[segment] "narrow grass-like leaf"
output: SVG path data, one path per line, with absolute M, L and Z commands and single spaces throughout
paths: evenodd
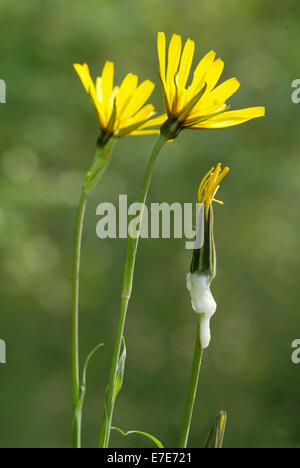
M 82 382 L 80 390 L 80 396 L 78 404 L 74 414 L 74 423 L 76 420 L 81 433 L 81 429 L 82 413 L 83 408 L 86 391 L 87 372 L 90 361 L 94 355 L 104 344 L 102 343 L 98 345 L 89 353 L 89 354 L 85 362 L 83 370 Z M 75 428 L 75 424 L 73 423 L 73 424 Z
M 149 439 L 159 448 L 164 448 L 164 447 L 160 441 L 155 437 L 145 432 L 141 431 L 134 430 L 126 432 L 125 432 L 121 429 L 116 427 L 112 427 L 110 428 L 117 431 L 120 433 L 125 437 L 129 435 L 136 434 L 144 436 Z
M 124 374 L 126 358 L 126 346 L 124 336 L 123 339 L 123 350 L 121 354 L 119 359 L 117 372 L 114 388 L 113 400 L 114 402 L 118 394 L 122 387 L 123 383 Z
M 227 420 L 227 415 L 225 411 L 221 411 L 217 416 L 217 417 L 212 428 L 206 444 L 204 448 L 222 448 L 226 426 Z
M 117 396 L 122 387 L 124 375 L 126 358 L 126 346 L 124 336 L 122 340 L 123 344 L 123 349 L 121 353 L 119 358 L 117 372 L 114 384 L 113 395 L 112 401 L 110 407 L 110 403 L 108 400 L 108 391 L 106 392 L 105 401 L 105 429 L 106 427 L 105 436 L 105 441 L 109 440 L 108 439 L 111 427 L 113 407 Z

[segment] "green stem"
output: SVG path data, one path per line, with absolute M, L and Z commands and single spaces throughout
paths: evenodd
M 76 418 L 76 411 L 80 400 L 79 353 L 79 291 L 80 269 L 81 250 L 83 227 L 86 205 L 88 197 L 104 173 L 110 161 L 111 152 L 115 139 L 111 138 L 102 148 L 98 148 L 91 168 L 87 174 L 84 181 L 79 204 L 75 228 L 74 251 L 73 274 L 72 309 L 72 378 L 73 400 L 73 427 L 72 432 L 73 448 L 81 448 L 81 418 Z
M 200 317 L 198 317 L 196 338 L 195 345 L 193 364 L 192 369 L 192 373 L 189 386 L 188 397 L 186 403 L 185 411 L 181 433 L 178 448 L 186 448 L 187 446 L 190 429 L 195 401 L 196 397 L 199 378 L 202 360 L 203 352 L 200 341 Z
M 79 286 L 80 264 L 81 244 L 84 218 L 87 199 L 87 195 L 83 191 L 80 200 L 78 210 L 75 232 L 74 251 L 73 280 L 73 290 L 72 313 L 72 372 L 73 394 L 73 414 L 75 414 L 79 401 L 79 389 L 80 385 L 79 370 L 79 348 L 78 325 Z M 74 417 L 73 426 L 73 448 L 80 448 L 80 422 Z
M 136 256 L 138 246 L 141 223 L 140 221 L 138 236 L 135 239 L 129 236 L 127 254 L 124 277 L 122 292 L 121 307 L 119 317 L 111 367 L 108 387 L 106 397 L 105 408 L 102 420 L 99 444 L 99 448 L 107 448 L 109 443 L 115 399 L 114 391 L 119 359 L 120 355 L 125 324 L 128 306 L 132 291 L 134 273 Z M 154 148 L 149 161 L 144 178 L 142 187 L 139 199 L 139 203 L 145 205 L 155 163 L 160 151 L 166 142 L 168 138 L 164 136 L 160 136 Z

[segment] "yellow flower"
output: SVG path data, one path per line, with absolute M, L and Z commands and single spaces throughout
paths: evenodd
M 138 77 L 131 73 L 126 76 L 120 86 L 114 86 L 113 82 L 114 78 L 114 64 L 108 60 L 103 67 L 102 74 L 94 83 L 91 77 L 88 65 L 74 64 L 74 67 L 79 76 L 86 91 L 90 96 L 96 111 L 103 138 L 106 139 L 113 135 L 119 137 L 123 137 L 129 135 L 137 135 L 159 133 L 159 130 L 149 129 L 149 127 L 153 127 L 161 124 L 165 121 L 165 117 L 160 117 L 152 118 L 155 114 L 153 105 L 145 103 L 151 95 L 155 86 L 151 81 L 147 80 L 138 85 Z
M 221 163 L 219 163 L 216 168 L 211 168 L 209 172 L 205 176 L 202 181 L 199 187 L 198 194 L 198 202 L 205 204 L 206 212 L 206 217 L 208 217 L 210 207 L 213 201 L 222 204 L 224 203 L 214 198 L 219 188 L 220 183 L 230 170 L 227 166 L 222 171 Z
M 163 86 L 165 106 L 170 122 L 179 122 L 177 134 L 184 128 L 195 129 L 218 129 L 241 124 L 251 119 L 265 116 L 265 107 L 256 107 L 228 112 L 229 107 L 226 102 L 238 89 L 240 84 L 236 78 L 229 79 L 216 87 L 224 67 L 224 62 L 220 59 L 215 60 L 215 52 L 211 51 L 202 58 L 195 70 L 191 84 L 187 86 L 195 49 L 195 42 L 188 38 L 182 53 L 182 41 L 179 35 L 174 34 L 169 45 L 168 57 L 166 69 L 166 41 L 164 33 L 158 33 L 159 75 Z

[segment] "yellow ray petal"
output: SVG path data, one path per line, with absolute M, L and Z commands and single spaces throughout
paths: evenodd
M 123 112 L 130 101 L 131 98 L 137 87 L 138 83 L 138 78 L 137 76 L 130 73 L 124 79 L 120 87 L 120 89 L 116 99 L 117 110 L 117 114 L 118 118 L 121 118 Z
M 75 70 L 77 73 L 87 93 L 89 93 L 91 85 L 93 85 L 93 83 L 90 73 L 88 65 L 86 63 L 82 65 L 77 63 L 73 65 Z
M 113 91 L 114 63 L 107 61 L 104 66 L 102 72 L 101 80 L 97 80 L 97 94 L 101 99 L 101 106 L 102 120 L 104 121 L 104 125 L 107 126 L 110 120 L 113 108 L 113 104 L 111 102 L 110 97 Z
M 202 180 L 199 187 L 198 192 L 198 203 L 203 203 L 203 199 L 202 196 L 205 185 L 210 176 L 213 172 L 215 169 L 213 166 L 206 174 Z
M 91 87 L 91 89 L 90 94 L 95 105 L 97 109 L 101 122 L 101 126 L 104 127 L 106 126 L 106 116 L 104 110 L 103 102 L 102 89 L 102 78 L 98 77 L 96 81 L 96 86 L 95 88 Z
M 102 84 L 102 77 L 97 77 L 96 82 L 96 91 L 97 97 L 100 103 L 104 102 L 103 101 Z
M 74 68 L 78 74 L 81 80 L 86 91 L 90 96 L 96 110 L 99 123 L 102 128 L 105 126 L 105 118 L 101 104 L 97 96 L 96 88 L 90 74 L 89 68 L 87 64 L 79 65 L 81 64 L 74 64 Z
M 145 103 L 151 95 L 155 86 L 154 83 L 149 80 L 146 80 L 135 90 L 129 103 L 124 111 L 122 115 L 122 120 L 125 120 L 133 116 Z
M 161 33 L 158 33 L 157 42 L 158 49 L 159 65 L 159 70 L 162 81 L 165 83 L 166 75 L 165 77 L 166 59 L 166 40 L 165 35 L 163 32 L 159 32 Z
M 213 64 L 216 55 L 214 51 L 211 51 L 205 55 L 201 60 L 195 70 L 192 83 L 188 90 L 187 100 L 190 100 L 197 92 L 203 85 L 204 76 L 211 67 Z
M 147 118 L 148 119 L 154 115 L 155 115 L 154 108 L 153 104 L 148 104 L 138 111 L 134 116 L 134 117 L 124 120 L 121 121 L 120 126 L 119 128 L 122 129 L 136 124 L 140 122 L 144 122 Z
M 191 114 L 186 118 L 184 122 L 186 126 L 190 125 L 197 120 L 210 116 L 217 113 L 223 112 L 227 110 L 227 106 L 224 102 L 224 104 L 220 104 L 212 105 L 205 107 L 195 108 Z
M 110 106 L 113 107 L 115 103 L 116 99 L 116 97 L 117 97 L 119 93 L 119 89 L 121 89 L 117 86 L 116 85 L 113 89 L 113 90 L 109 98 Z
M 219 80 L 224 68 L 224 63 L 221 59 L 217 59 L 208 71 L 205 77 L 205 81 L 207 82 L 207 89 L 205 94 L 207 95 L 216 85 Z
M 216 190 L 220 183 L 223 179 L 229 172 L 230 171 L 229 167 L 225 167 L 222 171 L 221 164 L 220 162 L 219 165 L 219 170 L 216 179 L 215 178 L 214 183 L 216 186 Z M 214 196 L 216 193 L 217 192 L 214 192 Z
M 174 83 L 175 75 L 177 72 L 181 55 L 181 47 L 182 45 L 181 40 L 181 36 L 174 34 L 171 40 L 169 47 L 168 60 L 168 64 L 166 84 L 167 88 L 167 94 L 170 106 L 171 107 L 175 94 L 175 85 Z
M 179 91 L 180 92 L 182 88 L 185 88 L 190 71 L 193 59 L 195 48 L 195 42 L 189 39 L 188 39 L 185 45 L 183 52 L 179 70 L 178 77 L 178 83 L 177 83 Z
M 250 120 L 254 118 L 257 118 L 265 116 L 265 107 L 253 107 L 239 110 L 231 111 L 226 112 L 218 116 L 213 117 L 190 128 L 193 129 L 199 129 L 203 128 L 212 129 L 225 128 L 241 124 Z
M 142 129 L 154 126 L 160 126 L 166 121 L 168 117 L 167 114 L 163 114 L 163 115 L 149 119 L 147 122 L 140 127 Z
M 222 166 L 220 162 L 215 169 L 214 166 L 205 176 L 202 181 L 199 187 L 198 194 L 198 203 L 204 203 L 206 207 L 206 216 L 208 217 L 210 207 L 213 201 L 223 204 L 224 203 L 214 199 L 219 187 L 221 182 L 225 176 L 229 173 L 230 169 L 226 166 L 222 171 Z
M 230 97 L 239 89 L 240 85 L 239 81 L 235 78 L 232 78 L 224 82 L 209 93 L 205 98 L 205 95 L 199 104 L 203 106 L 222 104 L 226 102 L 229 97 Z
M 158 134 L 161 132 L 158 130 L 137 130 L 132 132 L 128 135 L 134 136 L 135 135 L 149 135 Z
M 102 75 L 102 88 L 103 100 L 104 102 L 109 98 L 112 93 L 113 89 L 114 68 L 114 66 L 113 62 L 107 61 L 104 66 L 103 68 Z

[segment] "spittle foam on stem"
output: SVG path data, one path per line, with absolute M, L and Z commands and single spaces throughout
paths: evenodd
M 200 317 L 200 339 L 201 347 L 204 349 L 208 347 L 211 339 L 210 324 L 210 320 L 216 311 L 217 305 L 213 297 L 210 289 L 211 279 L 208 275 L 196 273 L 188 273 L 187 278 L 187 287 L 190 293 L 193 309 Z

